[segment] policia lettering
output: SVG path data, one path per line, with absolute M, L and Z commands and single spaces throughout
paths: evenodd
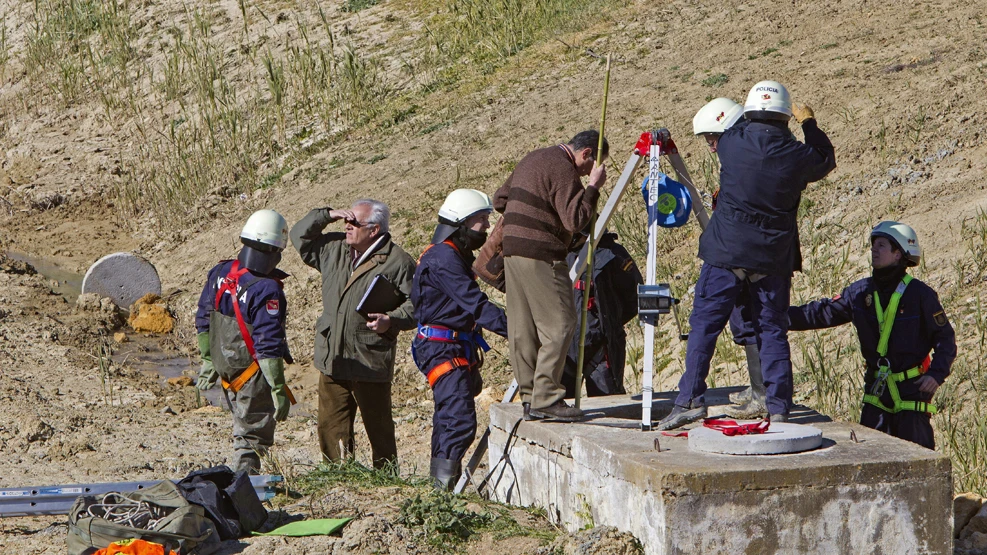
M 935 405 L 927 402 L 910 400 L 902 400 L 898 390 L 897 383 L 917 377 L 928 370 L 931 359 L 927 356 L 922 365 L 914 367 L 904 371 L 892 373 L 890 363 L 886 357 L 888 352 L 888 344 L 900 300 L 907 286 L 913 279 L 911 275 L 906 274 L 892 295 L 886 312 L 882 310 L 879 297 L 876 293 L 873 298 L 880 330 L 880 338 L 877 348 L 877 352 L 880 357 L 875 380 L 869 393 L 864 395 L 863 402 L 870 404 L 886 412 L 894 414 L 904 410 L 923 412 L 935 415 L 937 409 Z M 893 401 L 893 407 L 887 407 L 880 399 L 884 392 L 886 387 Z

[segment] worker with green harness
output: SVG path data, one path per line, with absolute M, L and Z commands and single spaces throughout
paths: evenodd
M 955 335 L 937 295 L 929 286 L 908 274 L 907 268 L 919 265 L 922 251 L 913 228 L 899 222 L 883 221 L 871 231 L 872 276 L 855 282 L 834 297 L 789 309 L 791 331 L 827 328 L 852 322 L 856 329 L 867 368 L 860 424 L 932 449 L 936 446 L 930 419 L 938 410 L 932 402 L 933 395 L 949 374 L 956 352 Z

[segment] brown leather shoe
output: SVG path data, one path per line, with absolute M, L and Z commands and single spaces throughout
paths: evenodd
M 580 409 L 571 406 L 560 400 L 547 407 L 539 409 L 531 408 L 530 413 L 531 418 L 550 419 L 567 422 L 575 422 L 579 420 L 584 416 L 584 412 Z
M 541 417 L 531 416 L 530 402 L 522 402 L 523 410 L 523 421 L 534 421 L 542 419 Z

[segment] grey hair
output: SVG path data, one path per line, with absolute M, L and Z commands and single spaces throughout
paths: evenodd
M 389 232 L 390 211 L 387 205 L 380 201 L 367 198 L 356 200 L 351 207 L 365 205 L 370 207 L 370 214 L 367 219 L 367 223 L 375 224 L 379 226 L 381 232 L 385 233 Z

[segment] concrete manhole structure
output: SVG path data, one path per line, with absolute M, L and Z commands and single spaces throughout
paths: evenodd
M 86 273 L 82 283 L 82 294 L 91 293 L 110 298 L 117 306 L 126 309 L 147 293 L 161 294 L 161 282 L 156 270 L 152 264 L 143 258 L 127 252 L 120 252 L 105 256 L 93 264 Z
M 693 451 L 734 455 L 766 455 L 799 453 L 819 448 L 822 444 L 822 430 L 812 426 L 789 423 L 772 423 L 765 433 L 757 434 L 728 436 L 719 430 L 702 427 L 698 427 L 689 431 L 688 442 L 689 448 Z

